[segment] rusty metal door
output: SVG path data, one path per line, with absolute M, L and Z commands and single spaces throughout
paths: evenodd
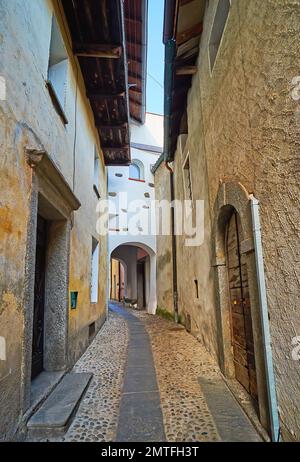
M 44 312 L 45 290 L 45 263 L 46 257 L 47 233 L 47 221 L 38 215 L 37 224 L 36 258 L 35 271 L 34 302 L 33 330 L 32 349 L 32 371 L 31 373 L 32 379 L 38 375 L 43 369 L 44 338 Z
M 250 300 L 249 294 L 248 277 L 246 265 L 245 256 L 240 253 L 241 231 L 241 225 L 239 215 L 235 212 L 230 219 L 227 230 L 227 262 L 231 309 L 231 336 L 236 379 L 241 383 L 253 399 L 257 409 L 258 401 L 254 350 Z

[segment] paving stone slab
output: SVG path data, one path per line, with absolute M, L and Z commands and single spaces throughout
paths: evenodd
M 123 393 L 117 436 L 117 442 L 142 442 L 165 441 L 164 429 L 159 392 Z
M 199 381 L 207 403 L 212 415 L 222 440 L 225 442 L 257 442 L 262 441 L 252 424 L 235 399 L 226 385 L 223 379 L 219 379 L 209 380 L 200 376 Z
M 133 367 L 127 368 L 125 378 L 124 377 L 123 393 L 137 392 L 141 392 L 158 391 L 158 387 L 156 379 L 155 371 L 154 367 L 149 366 L 148 368 L 135 368 Z
M 163 418 L 159 393 L 150 340 L 147 332 L 142 322 L 122 308 L 118 306 L 112 305 L 111 309 L 125 318 L 128 324 L 129 332 L 129 339 L 127 360 L 121 402 L 116 442 L 142 442 L 165 441 Z
M 31 418 L 27 424 L 29 431 L 42 431 L 54 433 L 63 433 L 67 430 L 78 407 L 79 403 L 85 392 L 92 378 L 93 374 L 89 373 L 68 373 L 62 380 L 42 405 L 38 410 Z

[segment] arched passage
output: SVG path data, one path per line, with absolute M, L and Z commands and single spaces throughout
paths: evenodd
M 121 261 L 126 269 L 126 282 L 124 285 L 124 298 L 134 304 L 140 309 L 146 309 L 151 314 L 155 314 L 156 310 L 156 257 L 155 253 L 150 247 L 145 244 L 136 242 L 125 242 L 112 249 L 110 255 L 110 260 L 112 263 L 112 259 Z M 112 287 L 113 282 L 111 279 L 110 283 L 110 287 Z

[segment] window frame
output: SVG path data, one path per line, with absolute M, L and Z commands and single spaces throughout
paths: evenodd
M 92 244 L 91 265 L 91 269 L 90 292 L 90 303 L 93 304 L 97 304 L 99 301 L 99 266 L 100 246 L 100 242 L 93 235 L 92 238 Z M 96 270 L 96 273 L 93 272 Z M 95 297 L 93 296 L 96 295 Z
M 57 20 L 55 16 L 56 15 L 52 15 L 51 26 L 51 30 L 49 50 L 49 55 L 47 72 L 46 87 L 47 88 L 53 105 L 56 111 L 63 121 L 64 125 L 68 125 L 68 119 L 67 119 L 65 110 L 66 106 L 67 87 L 69 70 L 69 58 L 62 34 Z M 57 91 L 57 89 L 54 83 L 54 79 L 50 76 L 52 68 L 58 64 L 65 63 L 64 74 L 64 95 L 63 102 Z M 63 57 L 56 63 L 51 65 L 51 60 L 53 56 L 53 50 L 52 50 L 55 33 L 60 43 L 63 52 L 62 53 Z
M 129 171 L 128 178 L 129 180 L 134 181 L 145 183 L 145 167 L 143 163 L 143 162 L 138 159 L 132 159 L 131 163 L 129 166 Z M 130 168 L 132 165 L 136 166 L 139 170 L 139 178 L 135 178 L 130 175 Z
M 94 147 L 94 162 L 93 167 L 94 165 L 93 178 L 93 189 L 98 199 L 100 199 L 101 196 L 99 191 L 100 187 L 100 159 L 98 151 L 96 145 Z
M 212 43 L 212 37 L 214 29 L 216 22 L 218 11 L 219 6 L 223 0 L 218 0 L 218 3 L 215 12 L 209 36 L 208 45 L 208 58 L 209 62 L 210 74 L 212 76 L 214 68 L 218 58 L 222 44 L 224 35 L 226 29 L 230 14 L 231 4 L 231 0 L 228 0 L 229 5 L 228 12 L 226 19 L 224 23 L 217 49 L 214 59 L 213 63 L 212 64 L 211 53 L 211 47 L 216 45 Z
M 184 191 L 185 200 L 189 200 L 192 202 L 192 206 L 194 202 L 193 193 L 193 188 L 191 171 L 190 158 L 190 154 L 188 150 L 182 166 L 183 175 Z M 188 168 L 187 166 L 188 163 Z

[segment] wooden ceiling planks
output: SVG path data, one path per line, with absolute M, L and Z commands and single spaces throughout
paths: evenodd
M 73 44 L 73 51 L 78 59 L 86 86 L 87 96 L 90 101 L 99 135 L 106 165 L 126 165 L 130 163 L 129 132 L 130 117 L 139 122 L 143 122 L 145 108 L 143 104 L 145 100 L 145 39 L 144 35 L 147 18 L 147 0 L 92 0 L 61 0 L 70 30 Z
M 129 115 L 127 81 L 127 71 L 126 54 L 124 50 L 125 39 L 124 34 L 122 4 L 122 0 L 62 0 L 62 2 L 72 37 L 74 53 L 78 58 L 85 83 L 87 93 L 94 115 L 96 126 L 98 130 L 106 163 L 122 164 L 130 162 L 130 153 L 128 149 L 129 127 Z M 107 124 L 110 129 L 105 129 Z
M 176 149 L 178 136 L 181 132 L 181 120 L 185 113 L 187 105 L 187 95 L 190 88 L 193 75 L 197 72 L 196 63 L 199 51 L 200 40 L 202 32 L 202 23 L 205 7 L 205 0 L 165 0 L 164 43 L 171 39 L 175 39 L 176 43 L 176 55 L 174 63 L 174 75 L 172 105 L 172 116 L 170 121 L 171 125 L 170 129 L 171 137 L 171 158 L 173 158 Z
M 127 48 L 128 70 L 129 96 L 130 112 L 132 118 L 139 123 L 144 123 L 145 113 L 145 106 L 146 58 L 147 24 L 147 14 L 148 4 L 147 0 L 124 0 L 125 20 L 126 42 Z

